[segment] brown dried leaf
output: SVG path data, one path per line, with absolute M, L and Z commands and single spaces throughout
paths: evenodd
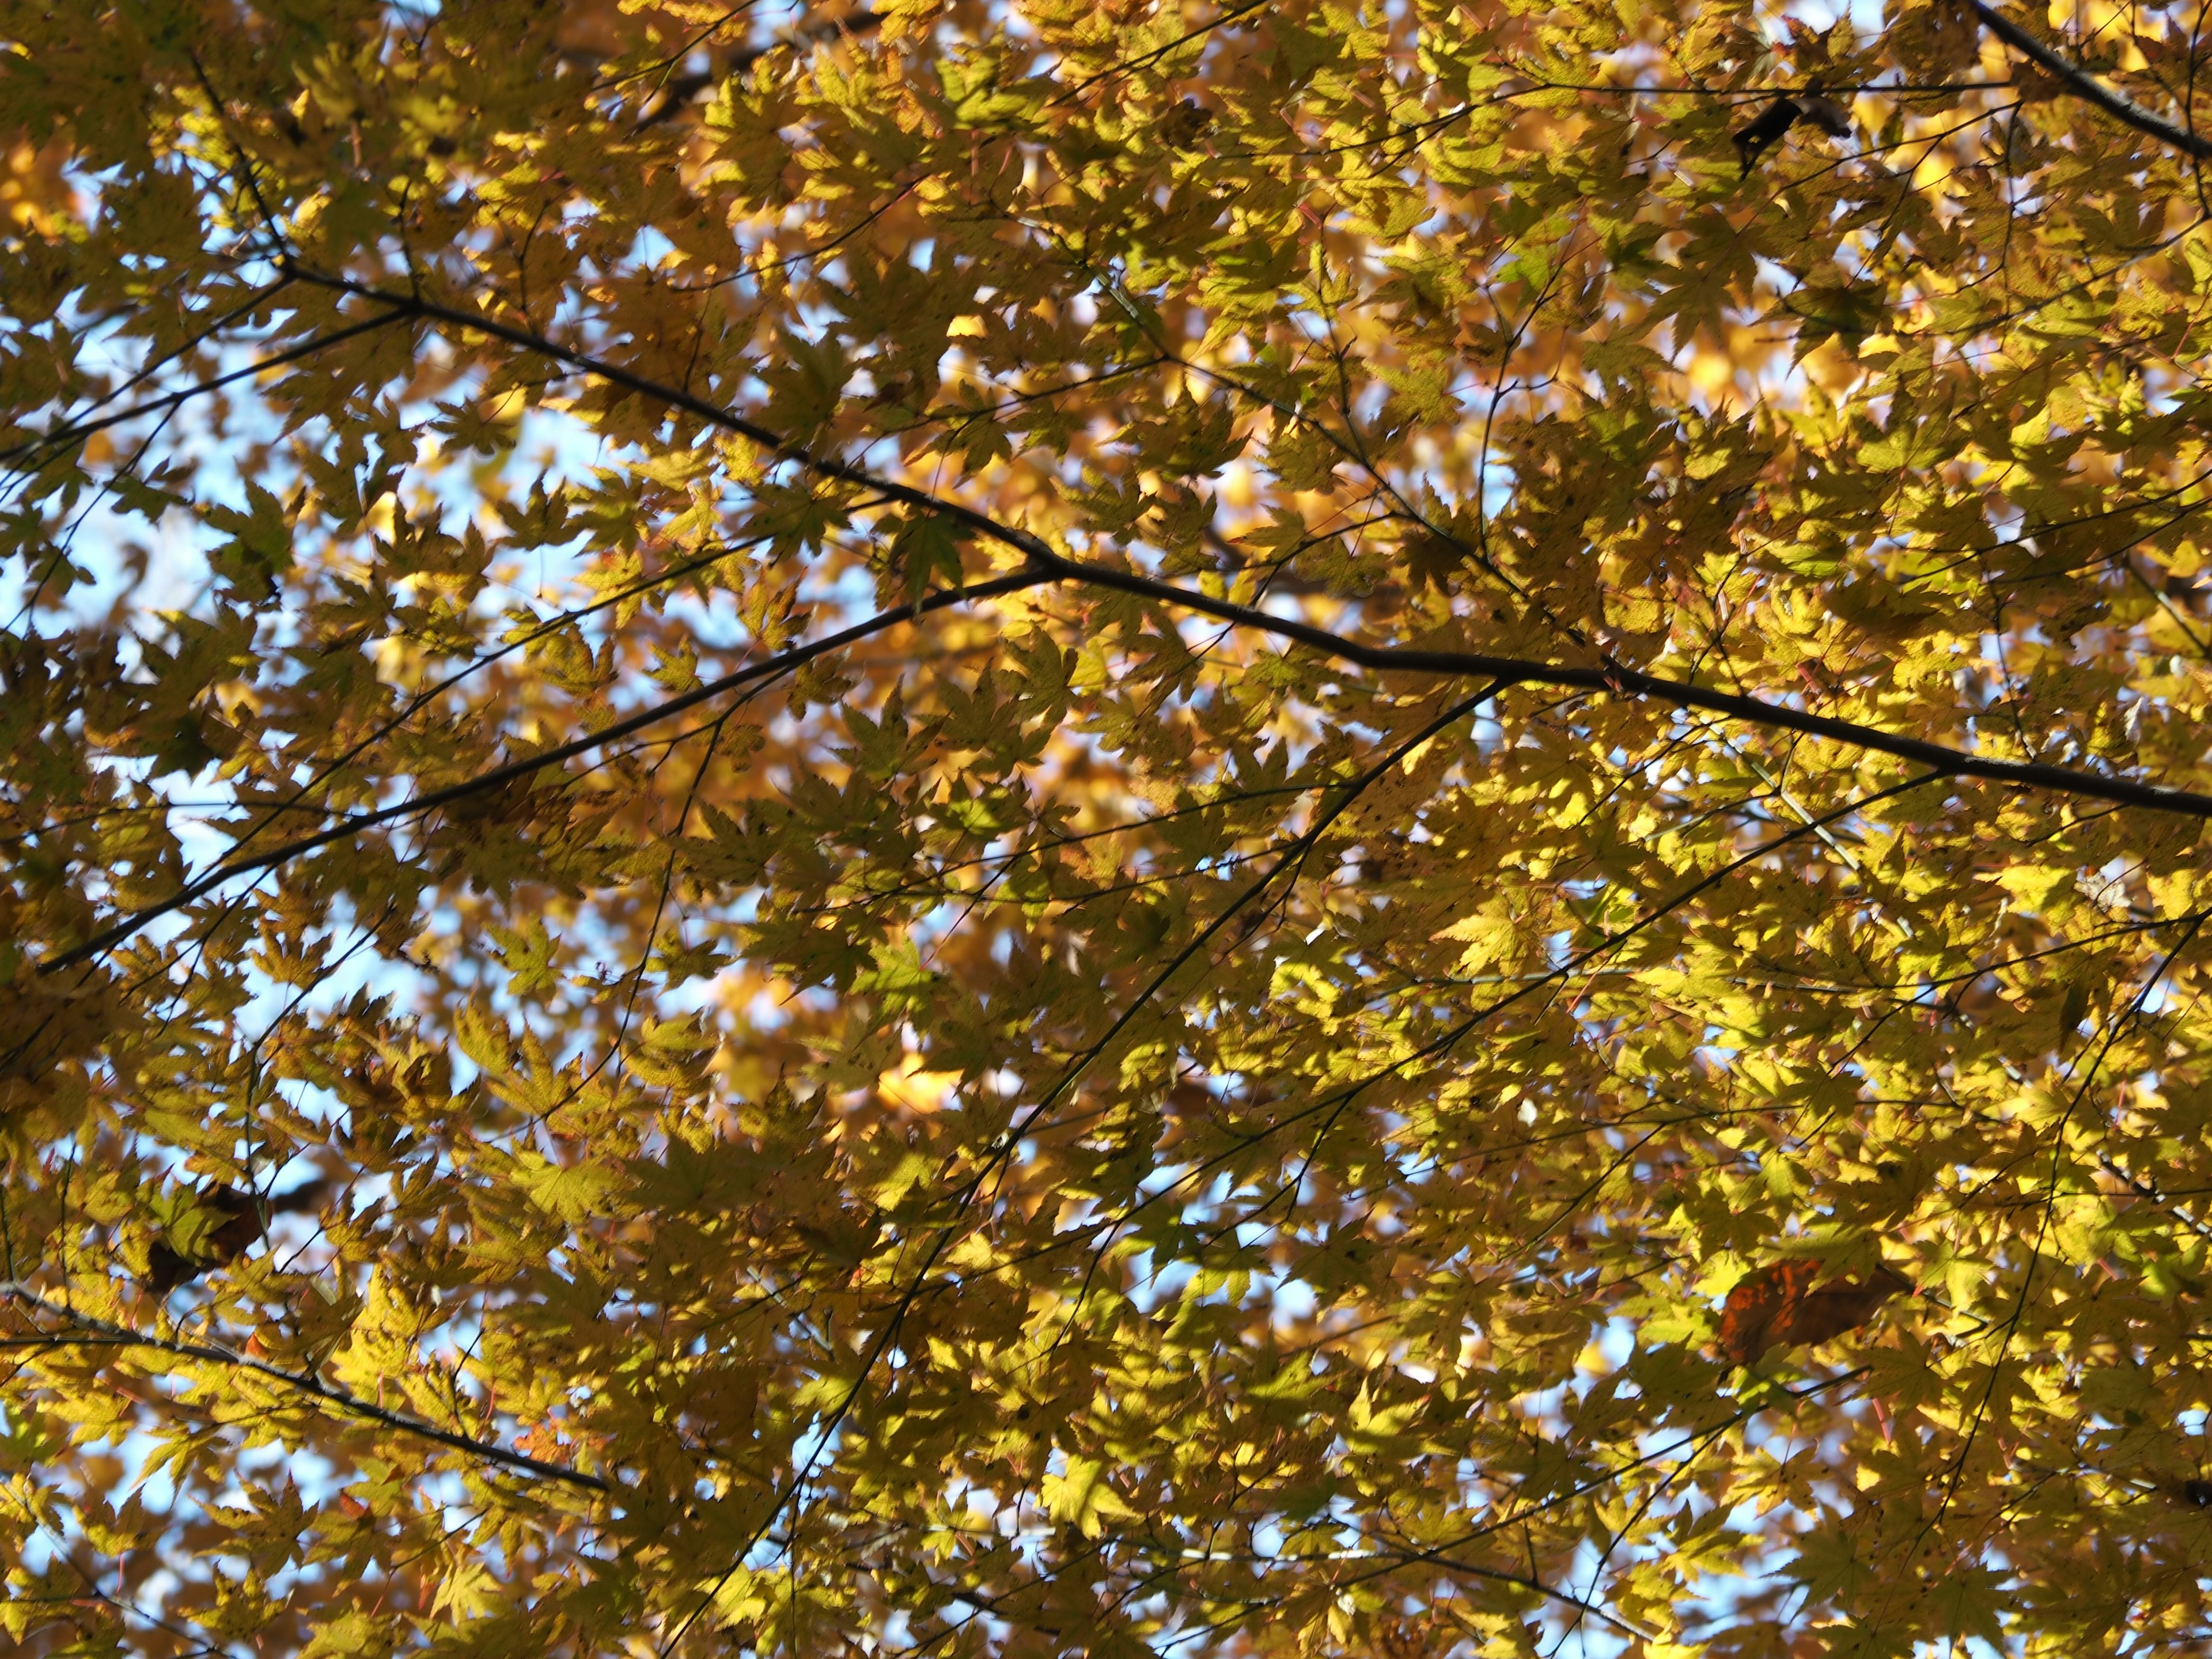
M 1854 128 L 1850 116 L 1844 106 L 1826 97 L 1808 93 L 1799 94 L 1796 100 L 1800 117 L 1810 122 L 1831 137 L 1846 139 L 1853 135 Z
M 222 1183 L 198 1193 L 195 1207 L 204 1212 L 200 1225 L 185 1229 L 173 1243 L 167 1238 L 156 1241 L 150 1250 L 146 1285 L 156 1296 L 165 1296 L 169 1291 L 229 1261 L 264 1237 L 270 1215 L 307 1212 L 319 1208 L 331 1184 L 319 1178 L 290 1192 L 265 1200 Z
M 1846 1279 L 1817 1283 L 1822 1264 L 1809 1260 L 1778 1262 L 1744 1278 L 1729 1292 L 1717 1342 L 1721 1352 L 1734 1365 L 1750 1365 L 1775 1347 L 1818 1344 L 1859 1327 L 1888 1297 L 1912 1288 L 1908 1279 L 1884 1265 L 1863 1281 Z

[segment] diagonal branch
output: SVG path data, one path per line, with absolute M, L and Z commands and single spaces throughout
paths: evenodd
M 423 795 L 350 817 L 309 836 L 219 865 L 166 899 L 127 913 L 100 932 L 40 963 L 42 975 L 87 962 L 237 877 L 266 870 L 359 832 L 512 784 L 762 678 L 772 677 L 926 612 L 1054 581 L 1119 591 L 1309 647 L 1331 660 L 1376 672 L 1483 679 L 1602 693 L 1726 715 L 1755 726 L 1790 731 L 1911 762 L 1944 777 L 1963 777 L 2212 821 L 2212 795 L 2054 765 L 1990 757 L 1756 697 L 1612 665 L 1587 666 L 1481 653 L 1366 644 L 1297 620 L 1204 594 L 1141 573 L 1067 556 L 1037 535 L 965 504 L 811 450 L 712 401 L 488 316 L 469 313 L 419 295 L 396 294 L 295 266 L 287 272 L 299 280 L 368 299 L 385 308 L 380 318 L 325 337 L 328 341 L 411 317 L 492 337 L 745 438 L 813 477 L 863 488 L 884 498 L 942 518 L 969 533 L 1021 555 L 1022 567 L 978 583 L 929 595 L 647 708 L 603 729 Z
M 837 457 L 821 455 L 718 404 L 484 314 L 471 313 L 418 295 L 396 294 L 346 278 L 292 267 L 299 280 L 361 296 L 398 313 L 492 337 L 745 438 L 813 476 L 869 489 L 888 500 L 937 515 L 975 536 L 1021 555 L 1033 580 L 1055 580 L 1111 588 L 1307 646 L 1335 660 L 1375 671 L 1478 678 L 1609 693 L 1728 715 L 1749 724 L 1820 737 L 1961 776 L 2203 818 L 2212 817 L 2212 796 L 2104 776 L 2078 769 L 1994 758 L 1749 696 L 1613 665 L 1580 666 L 1485 653 L 1366 645 L 1312 625 L 1206 595 L 1136 572 L 1074 559 L 1054 550 L 1042 538 L 957 501 L 889 478 Z
M 1973 15 L 2004 43 L 2022 53 L 2059 82 L 2073 95 L 2099 107 L 2119 121 L 2200 160 L 2212 158 L 2212 143 L 2188 128 L 2148 109 L 2099 80 L 2087 68 L 2063 55 L 1979 0 L 1969 0 Z
M 310 1374 L 292 1372 L 212 1343 L 181 1341 L 146 1334 L 50 1302 L 19 1282 L 0 1282 L 0 1298 L 70 1322 L 80 1334 L 40 1331 L 33 1337 L 5 1340 L 5 1346 L 138 1347 L 246 1370 L 283 1384 L 346 1415 L 421 1437 L 511 1469 L 599 1493 L 614 1492 L 614 1484 L 601 1477 L 446 1429 L 368 1401 Z
M 104 415 L 69 422 L 0 451 L 0 470 L 33 471 L 52 456 L 104 430 L 175 408 L 232 384 L 254 380 L 272 369 L 301 362 L 353 338 L 406 319 L 403 314 L 386 314 L 313 336 L 240 367 L 187 386 Z M 220 321 L 217 327 L 239 313 L 234 312 Z
M 307 853 L 395 821 L 415 817 L 458 801 L 501 788 L 625 737 L 754 681 L 775 678 L 851 643 L 939 608 L 1037 585 L 1048 578 L 1042 573 L 1025 569 L 890 609 L 846 629 L 732 672 L 588 734 L 510 762 L 460 781 L 368 812 L 352 815 L 321 830 L 246 856 L 231 859 L 186 884 L 167 899 L 125 913 L 115 924 L 38 964 L 40 974 L 52 973 L 88 961 L 128 939 L 151 922 L 204 896 L 238 877 L 272 869 Z
M 736 53 L 726 63 L 704 70 L 669 76 L 647 99 L 635 125 L 641 131 L 683 111 L 702 90 L 737 75 L 775 51 L 842 38 L 854 38 L 874 33 L 884 21 L 880 15 L 863 8 L 810 24 L 776 41 Z

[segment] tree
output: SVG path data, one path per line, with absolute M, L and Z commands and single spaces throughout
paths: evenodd
M 2203 1342 L 2212 1144 L 2207 495 L 2212 228 L 2193 116 L 2197 12 L 1906 1 L 1832 23 L 1765 4 L 911 0 L 797 14 L 696 0 L 152 0 L 16 4 L 0 29 L 6 556 L 20 583 L 0 650 L 3 1626 L 27 1653 L 1364 1654 L 2203 1651 L 2212 1524 Z

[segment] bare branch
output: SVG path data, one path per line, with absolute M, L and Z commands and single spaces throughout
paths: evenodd
M 2086 67 L 2065 57 L 1979 0 L 1969 0 L 1974 15 L 1996 36 L 2061 82 L 2072 94 L 2099 107 L 2119 121 L 2200 160 L 2212 157 L 2212 143 L 2184 126 L 2149 110 L 2097 79 Z

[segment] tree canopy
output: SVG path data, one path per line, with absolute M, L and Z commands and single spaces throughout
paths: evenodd
M 2204 14 L 2186 3 L 1632 0 L 890 0 L 869 10 L 705 0 L 9 0 L 0 10 L 0 1629 L 29 1655 L 1767 1655 L 2212 1651 L 2212 210 L 2194 118 Z

